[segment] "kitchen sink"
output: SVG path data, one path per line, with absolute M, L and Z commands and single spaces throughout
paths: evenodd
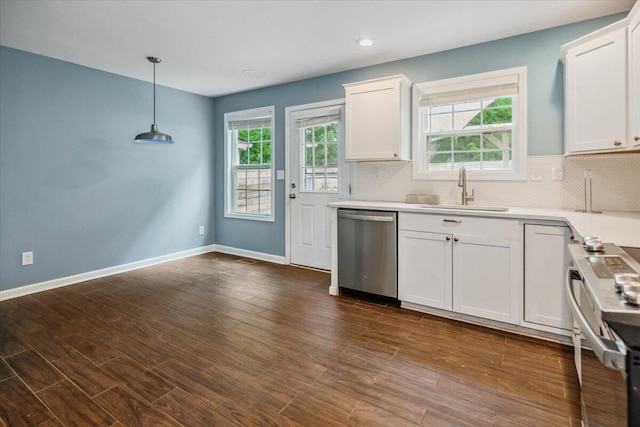
M 486 206 L 470 205 L 435 205 L 424 204 L 420 205 L 416 205 L 416 207 L 428 209 L 436 209 L 459 210 L 484 211 L 505 212 L 509 210 L 509 208 L 505 207 Z

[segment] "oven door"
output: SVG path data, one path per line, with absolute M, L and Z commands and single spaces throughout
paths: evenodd
M 597 315 L 589 293 L 576 270 L 570 268 L 567 273 L 566 288 L 567 298 L 574 323 L 574 327 L 572 332 L 574 345 L 574 356 L 581 387 L 581 397 L 583 425 L 591 427 L 603 426 L 610 427 L 625 427 L 629 426 L 627 407 L 628 398 L 627 393 L 627 384 L 625 371 L 626 361 L 626 352 L 623 346 L 617 343 L 613 334 Z

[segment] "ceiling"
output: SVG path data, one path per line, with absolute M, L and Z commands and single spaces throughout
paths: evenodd
M 152 81 L 152 66 L 144 57 L 157 56 L 163 60 L 157 67 L 157 84 L 207 96 L 219 96 L 451 49 L 630 10 L 635 0 L 518 0 L 338 1 L 204 1 L 0 0 L 0 44 L 97 69 L 146 81 Z M 370 47 L 356 45 L 356 39 L 371 37 L 376 43 Z M 266 74 L 260 78 L 243 75 L 242 70 L 257 70 Z

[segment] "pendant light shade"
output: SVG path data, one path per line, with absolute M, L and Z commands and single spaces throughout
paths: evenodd
M 153 65 L 153 123 L 149 132 L 145 132 L 140 134 L 135 137 L 134 142 L 144 144 L 170 144 L 174 143 L 171 136 L 167 134 L 158 131 L 158 128 L 156 122 L 156 98 L 155 67 L 157 63 L 162 61 L 156 57 L 146 57 Z

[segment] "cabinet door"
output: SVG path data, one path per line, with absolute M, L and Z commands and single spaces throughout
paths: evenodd
M 452 306 L 451 289 L 451 273 L 452 269 L 451 260 L 452 255 L 451 248 L 451 235 L 445 234 L 399 230 L 398 235 L 398 296 L 400 300 L 442 309 L 451 310 Z
M 570 262 L 567 246 L 571 241 L 571 233 L 569 228 L 564 226 L 546 226 L 525 224 L 524 260 L 525 266 L 524 291 L 524 321 L 546 326 L 570 330 L 572 324 L 564 290 L 565 274 Z
M 626 82 L 627 65 L 626 58 L 626 28 L 622 28 L 572 48 L 567 52 L 565 75 L 566 151 L 570 152 L 624 148 L 626 137 L 626 113 L 627 105 Z
M 630 131 L 629 142 L 630 145 L 640 145 L 640 7 L 636 7 L 634 15 L 631 16 L 629 30 L 629 90 L 630 101 L 629 108 L 629 127 Z
M 401 90 L 402 79 L 398 78 L 383 79 L 357 84 L 345 85 L 346 95 L 346 119 L 345 123 L 346 137 L 346 160 L 400 160 L 404 155 L 402 148 L 402 129 L 401 115 L 402 107 L 401 98 L 403 94 Z
M 466 236 L 456 236 L 453 245 L 453 311 L 504 322 L 515 323 L 511 317 L 511 282 L 512 274 L 511 244 L 509 240 L 486 237 Z

